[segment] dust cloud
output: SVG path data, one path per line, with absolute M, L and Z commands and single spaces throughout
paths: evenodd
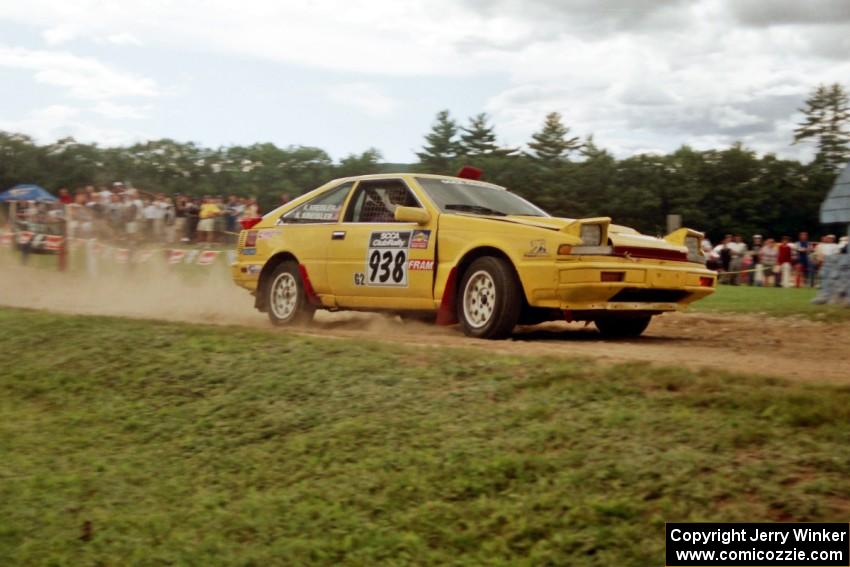
M 39 309 L 76 314 L 120 316 L 214 324 L 265 325 L 269 321 L 253 308 L 253 298 L 248 291 L 236 287 L 221 267 L 198 268 L 206 272 L 193 274 L 189 277 L 176 271 L 173 267 L 150 262 L 143 265 L 125 265 L 123 270 L 115 270 L 92 277 L 82 273 L 64 273 L 52 270 L 27 267 L 16 263 L 2 262 L 0 266 L 0 304 L 7 306 Z
M 51 269 L 35 268 L 0 259 L 0 305 L 44 310 L 71 314 L 117 316 L 206 324 L 252 326 L 273 329 L 267 317 L 254 308 L 254 299 L 250 292 L 234 284 L 227 269 L 221 265 L 194 268 L 190 275 L 164 263 L 127 264 L 116 266 L 93 277 L 83 272 L 64 273 Z M 397 332 L 418 335 L 457 334 L 443 328 L 410 321 L 402 322 L 398 317 L 368 313 L 318 311 L 312 325 L 298 330 L 308 333 L 363 332 L 379 337 L 391 336 Z

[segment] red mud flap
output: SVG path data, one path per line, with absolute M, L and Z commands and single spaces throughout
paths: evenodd
M 321 301 L 315 292 L 308 275 L 306 268 L 303 264 L 299 264 L 299 271 L 303 284 L 306 297 L 308 301 L 311 305 L 321 305 Z
M 456 288 L 457 284 L 456 279 L 457 267 L 453 267 L 450 272 L 444 290 L 440 306 L 438 310 L 436 322 L 437 325 L 452 325 L 458 323 L 456 315 Z

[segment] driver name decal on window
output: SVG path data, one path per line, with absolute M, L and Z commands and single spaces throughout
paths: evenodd
M 340 208 L 340 206 L 335 204 L 307 204 L 293 215 L 293 218 L 315 220 L 327 220 L 332 221 L 337 219 Z
M 407 287 L 408 260 L 408 250 L 411 238 L 411 231 L 375 231 L 370 234 L 366 260 L 365 286 L 388 286 Z

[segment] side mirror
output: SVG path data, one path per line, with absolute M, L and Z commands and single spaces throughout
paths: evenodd
M 412 207 L 400 206 L 396 208 L 394 215 L 395 220 L 399 222 L 412 222 L 421 225 L 427 224 L 431 219 L 430 215 L 426 209 L 417 207 Z

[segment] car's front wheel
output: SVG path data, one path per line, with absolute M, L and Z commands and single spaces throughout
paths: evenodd
M 597 319 L 595 324 L 600 333 L 607 337 L 617 338 L 638 337 L 646 330 L 651 320 L 652 315 L 643 315 L 639 316 L 621 317 L 614 316 Z
M 457 304 L 457 316 L 466 335 L 479 338 L 498 339 L 509 337 L 521 314 L 522 302 L 521 289 L 511 266 L 501 258 L 487 256 L 476 259 L 465 271 L 459 288 L 459 300 Z
M 287 261 L 279 265 L 270 276 L 269 284 L 265 287 L 269 318 L 274 325 L 284 325 L 308 322 L 312 319 L 315 309 L 308 302 L 299 270 L 295 262 Z

